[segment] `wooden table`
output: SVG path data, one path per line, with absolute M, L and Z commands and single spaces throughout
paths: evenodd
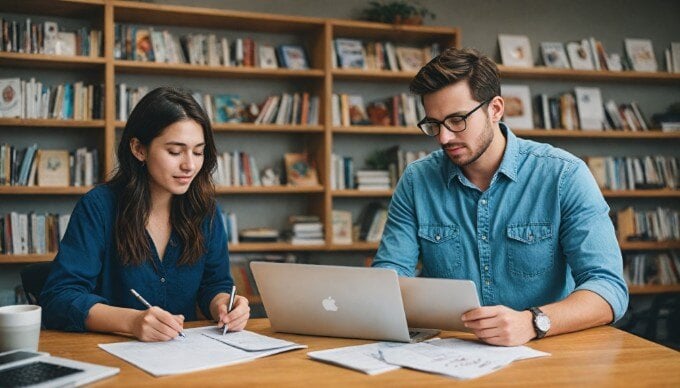
M 365 385 L 388 386 L 423 386 L 460 384 L 492 387 L 503 386 L 530 386 L 553 387 L 558 385 L 581 386 L 669 386 L 680 387 L 680 352 L 656 344 L 612 327 L 601 327 L 576 333 L 547 338 L 529 343 L 532 348 L 552 353 L 550 357 L 516 362 L 501 370 L 481 378 L 465 381 L 404 369 L 375 376 L 370 376 L 351 370 L 311 360 L 305 355 L 309 351 L 367 343 L 370 341 L 294 335 L 272 332 L 268 319 L 252 319 L 247 326 L 249 330 L 307 345 L 309 348 L 275 355 L 242 364 L 212 369 L 207 371 L 156 378 L 97 347 L 99 343 L 121 342 L 126 337 L 94 333 L 67 333 L 45 330 L 41 334 L 39 350 L 58 356 L 120 368 L 121 372 L 116 376 L 97 382 L 94 386 L 253 386 L 295 387 L 304 386 L 350 386 Z M 441 337 L 473 338 L 469 333 L 442 332 Z M 205 326 L 211 322 L 190 322 L 187 327 Z

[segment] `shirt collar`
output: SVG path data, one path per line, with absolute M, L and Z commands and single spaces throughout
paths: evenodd
M 519 146 L 517 138 L 506 124 L 499 122 L 499 125 L 502 135 L 506 137 L 506 145 L 502 161 L 497 173 L 501 173 L 513 181 L 517 181 L 517 174 L 519 151 Z M 461 180 L 467 182 L 467 179 L 462 172 L 460 167 L 451 162 L 446 153 L 442 151 L 442 155 L 446 166 L 445 171 L 445 176 L 448 177 L 447 182 L 447 186 L 456 177 Z

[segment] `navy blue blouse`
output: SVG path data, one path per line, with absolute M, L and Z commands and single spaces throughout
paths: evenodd
M 207 251 L 195 264 L 185 265 L 177 264 L 184 245 L 173 230 L 162 261 L 158 256 L 155 246 L 147 232 L 147 237 L 152 248 L 152 257 L 140 265 L 121 265 L 114 243 L 114 232 L 117 198 L 113 190 L 107 185 L 100 185 L 89 192 L 79 200 L 71 216 L 69 224 L 40 297 L 40 303 L 43 309 L 43 323 L 47 328 L 71 331 L 85 331 L 85 320 L 92 306 L 97 303 L 142 310 L 146 308 L 130 294 L 130 289 L 134 288 L 152 305 L 157 306 L 173 314 L 183 314 L 186 320 L 196 320 L 196 303 L 206 317 L 211 317 L 209 305 L 216 294 L 229 291 L 233 283 L 230 271 L 226 232 L 218 207 L 213 217 L 205 219 L 202 227 Z

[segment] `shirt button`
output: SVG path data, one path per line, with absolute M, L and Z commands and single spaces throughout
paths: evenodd
M 482 240 L 486 241 L 487 240 L 487 236 L 486 235 L 482 235 L 481 238 Z
M 488 287 L 490 285 L 490 281 L 488 280 L 486 280 L 485 283 Z
M 160 279 L 161 283 L 163 283 L 167 280 L 163 277 Z
M 435 238 L 438 242 L 441 238 L 441 236 L 440 235 L 436 235 Z
M 486 205 L 487 204 L 487 200 L 483 199 L 480 201 L 482 205 Z
M 487 265 L 485 265 L 484 268 L 485 271 L 488 271 L 489 270 L 489 266 Z
M 534 236 L 533 234 L 529 234 L 528 236 L 528 240 L 531 241 L 533 241 L 534 237 Z

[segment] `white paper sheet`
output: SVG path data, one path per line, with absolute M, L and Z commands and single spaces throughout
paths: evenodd
M 218 341 L 222 342 L 233 347 L 248 351 L 257 351 L 270 350 L 297 345 L 296 343 L 262 335 L 245 330 L 237 332 L 228 332 L 224 335 L 220 332 L 216 331 L 203 334 Z
M 197 371 L 249 361 L 262 357 L 295 349 L 306 348 L 305 345 L 295 344 L 270 350 L 254 351 L 248 351 L 236 348 L 214 339 L 212 335 L 219 331 L 215 326 L 198 328 L 184 330 L 186 337 L 164 342 L 145 342 L 133 341 L 105 344 L 99 344 L 100 348 L 138 367 L 155 376 L 171 375 Z
M 516 360 L 539 357 L 549 356 L 549 353 L 537 351 L 525 346 L 509 347 L 502 347 L 480 344 L 480 343 L 455 339 L 439 339 L 416 344 L 412 344 L 379 350 L 385 362 L 427 372 L 436 373 L 460 379 L 469 379 L 479 377 L 493 372 L 507 365 Z
M 331 349 L 306 353 L 310 358 L 331 363 L 359 371 L 370 375 L 374 375 L 400 369 L 399 366 L 389 364 L 383 361 L 380 352 L 383 349 L 388 349 L 394 347 L 404 346 L 404 343 L 388 342 L 380 342 L 368 344 Z

